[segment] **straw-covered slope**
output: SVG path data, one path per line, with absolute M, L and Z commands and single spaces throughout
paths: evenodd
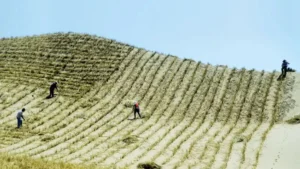
M 275 122 L 281 119 L 288 106 L 284 93 L 290 91 L 289 86 L 293 84 L 293 78 L 288 73 L 288 78 L 284 81 L 277 81 L 278 72 L 270 72 L 230 68 L 223 66 L 214 66 L 186 59 L 182 60 L 176 57 L 135 48 L 102 38 L 76 34 L 53 34 L 34 37 L 7 39 L 0 42 L 0 57 L 1 69 L 5 70 L 0 75 L 0 117 L 1 134 L 0 151 L 5 152 L 28 155 L 34 158 L 39 158 L 76 163 L 97 164 L 101 166 L 113 166 L 134 168 L 141 162 L 150 161 L 169 169 L 174 168 L 227 168 L 231 169 L 240 168 L 253 168 L 257 166 L 259 154 L 267 134 Z M 54 79 L 60 80 L 59 87 L 65 89 L 52 99 L 46 100 L 48 86 L 46 82 Z M 25 116 L 26 120 L 22 129 L 16 130 L 15 112 L 22 107 L 26 107 Z M 131 120 L 133 116 L 131 107 L 126 107 L 134 100 L 138 100 L 141 108 L 142 119 Z M 81 97 L 72 97 L 74 89 L 80 89 L 82 85 L 85 90 L 79 90 Z M 31 83 L 44 85 L 27 85 Z
M 1 79 L 5 79 L 6 82 L 15 82 L 17 81 L 24 84 L 28 84 L 32 86 L 46 86 L 50 84 L 50 82 L 57 81 L 59 82 L 63 92 L 60 94 L 71 96 L 77 96 L 88 91 L 95 82 L 105 82 L 109 77 L 118 67 L 123 60 L 133 48 L 127 45 L 116 42 L 116 41 L 93 36 L 70 33 L 65 34 L 61 33 L 55 33 L 57 34 L 52 34 L 30 37 L 3 39 L 0 40 L 0 73 Z

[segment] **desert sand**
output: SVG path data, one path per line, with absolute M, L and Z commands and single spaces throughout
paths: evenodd
M 294 108 L 289 111 L 283 119 L 283 123 L 275 124 L 269 133 L 265 142 L 260 156 L 258 165 L 258 169 L 300 169 L 300 162 L 299 158 L 300 152 L 300 126 L 297 122 L 294 124 L 286 124 L 288 120 L 297 118 L 300 114 L 300 74 L 295 74 L 295 83 L 293 87 L 292 95 L 292 99 L 295 100 L 295 104 Z
M 223 169 L 288 168 L 298 168 L 297 159 L 298 130 L 300 119 L 299 107 L 300 77 L 295 73 L 288 73 L 288 77 L 283 81 L 276 80 L 281 72 L 276 71 L 272 72 L 232 68 L 221 65 L 212 65 L 138 48 L 100 37 L 70 33 L 58 33 L 31 37 L 0 40 L 0 153 L 8 153 L 12 155 L 25 155 L 33 158 L 74 163 L 95 164 L 100 167 L 135 168 L 142 163 L 153 162 L 167 169 L 202 168 Z M 16 112 L 24 107 L 26 108 L 24 125 L 20 130 L 16 130 Z M 47 99 L 50 82 L 56 80 L 59 84 L 59 90 L 54 98 Z M 133 119 L 132 107 L 134 101 L 139 101 L 143 118 Z

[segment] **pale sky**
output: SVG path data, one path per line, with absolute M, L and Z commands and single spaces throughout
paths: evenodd
M 67 32 L 86 33 L 113 39 L 150 50 L 174 55 L 183 58 L 189 58 L 206 63 L 227 65 L 238 68 L 245 67 L 249 69 L 254 68 L 258 70 L 279 70 L 283 59 L 289 60 L 291 67 L 299 70 L 300 60 L 300 0 L 294 0 L 204 0 L 109 0 L 16 0 L 1 0 L 0 5 L 0 37 L 9 37 L 35 35 L 59 32 Z

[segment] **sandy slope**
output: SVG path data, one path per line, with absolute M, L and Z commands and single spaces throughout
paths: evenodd
M 291 153 L 298 141 L 294 135 L 299 130 L 297 125 L 283 124 L 282 120 L 294 119 L 300 115 L 295 103 L 299 96 L 300 76 L 290 73 L 284 83 L 276 80 L 280 73 L 230 68 L 220 65 L 215 66 L 162 54 L 87 35 L 72 34 L 57 34 L 24 39 L 11 39 L 0 44 L 0 152 L 25 155 L 36 158 L 76 163 L 95 163 L 100 166 L 110 166 L 134 168 L 141 162 L 151 161 L 168 169 L 209 169 L 240 169 L 269 168 L 276 165 L 280 168 L 291 168 L 286 165 L 295 162 L 296 155 Z M 48 84 L 43 82 L 59 80 L 59 93 L 54 99 L 44 99 L 48 93 Z M 139 100 L 143 119 L 133 120 L 132 110 L 125 105 L 133 100 Z M 25 120 L 22 130 L 15 130 L 16 121 L 15 114 L 21 107 L 26 107 Z M 135 140 L 128 143 L 128 139 Z M 44 66 L 45 70 L 39 71 Z M 62 84 L 59 79 L 64 79 Z
M 257 168 L 260 169 L 300 169 L 300 162 L 299 158 L 300 152 L 300 124 L 292 124 L 280 123 L 282 124 L 277 124 L 273 127 L 268 135 L 263 147 Z M 295 107 L 284 117 L 284 121 L 285 121 L 294 117 L 300 115 L 300 74 L 295 74 L 295 82 L 292 93 L 292 99 L 296 101 Z

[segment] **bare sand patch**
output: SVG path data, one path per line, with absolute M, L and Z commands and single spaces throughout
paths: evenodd
M 276 124 L 271 130 L 265 142 L 260 156 L 258 165 L 256 169 L 300 169 L 300 163 L 299 158 L 300 150 L 299 145 L 300 141 L 300 137 L 299 133 L 300 129 L 300 125 Z
M 268 134 L 262 149 L 259 160 L 258 164 L 257 169 L 282 169 L 286 168 L 291 169 L 299 169 L 300 167 L 299 155 L 300 153 L 299 145 L 300 141 L 300 137 L 299 133 L 300 127 L 299 122 L 300 124 L 300 74 L 294 74 L 292 78 L 293 84 L 286 84 L 290 86 L 291 91 L 285 97 L 285 104 L 283 101 L 283 106 L 285 106 L 283 120 L 281 124 L 275 124 Z

